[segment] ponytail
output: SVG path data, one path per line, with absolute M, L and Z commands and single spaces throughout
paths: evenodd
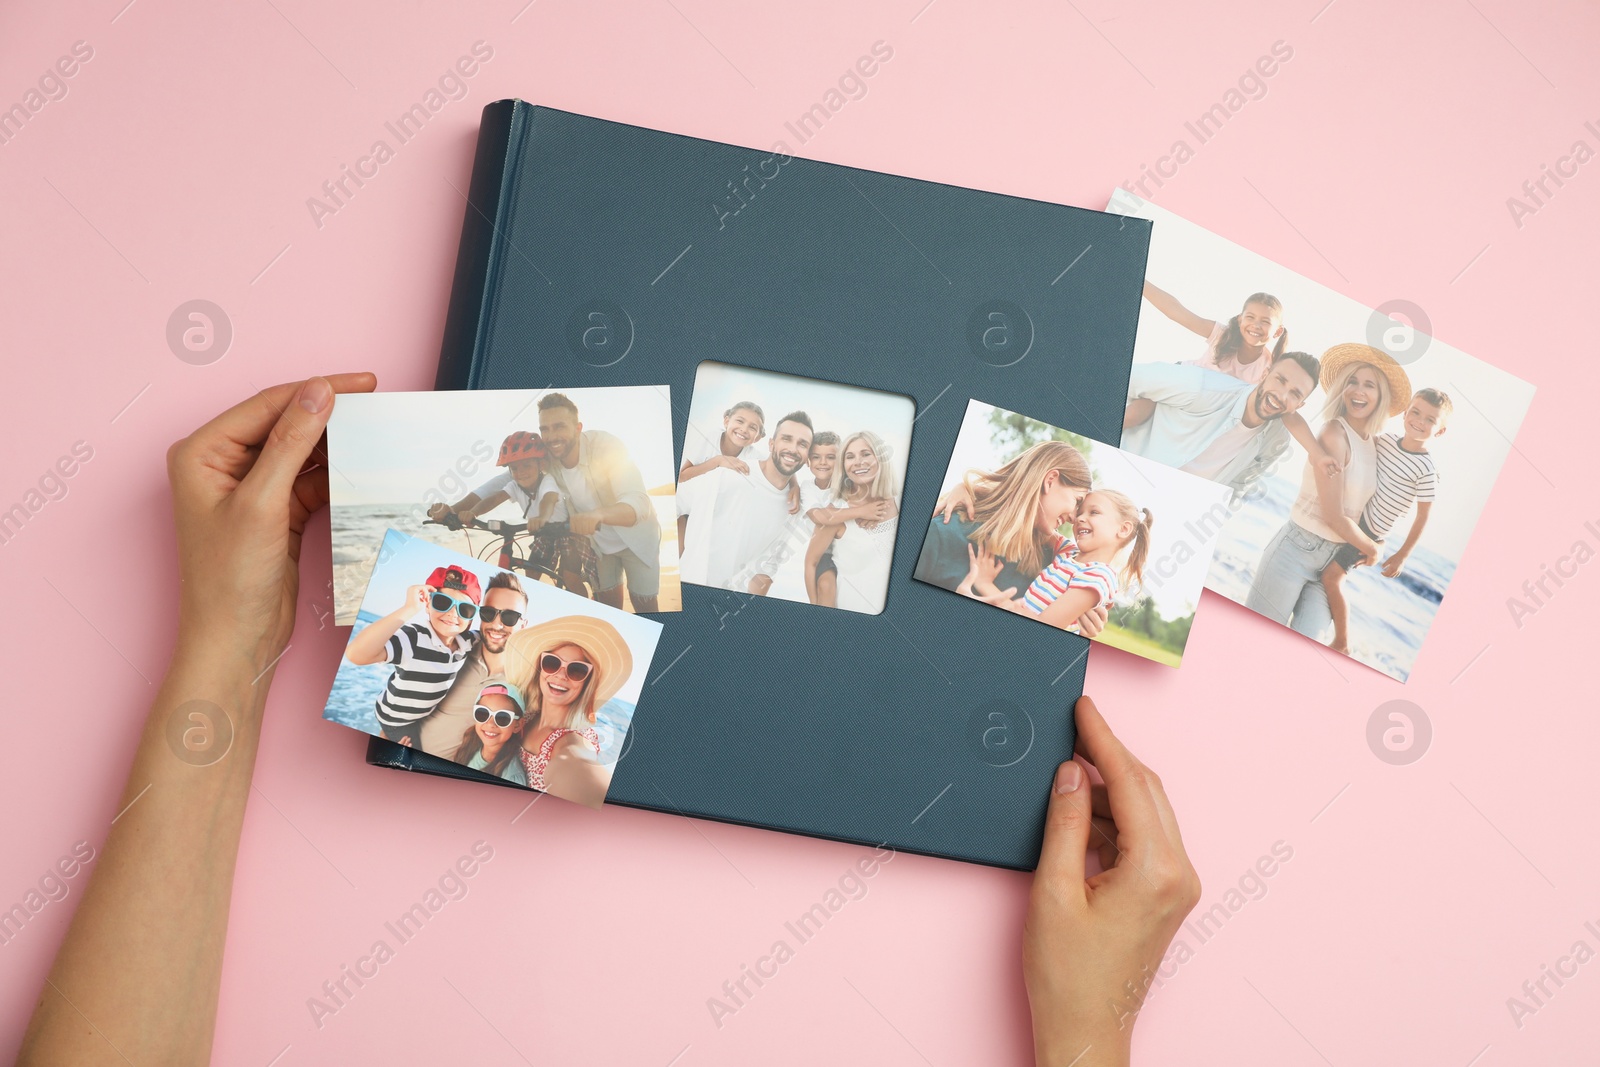
M 1138 508 L 1138 517 L 1135 521 L 1131 550 L 1122 571 L 1123 583 L 1125 587 L 1132 584 L 1142 584 L 1144 567 L 1148 560 L 1152 535 L 1153 517 L 1149 507 Z

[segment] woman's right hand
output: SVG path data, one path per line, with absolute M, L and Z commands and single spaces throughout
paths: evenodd
M 1032 887 L 1024 933 L 1023 969 L 1033 1020 L 1036 1062 L 1045 1067 L 1127 1065 L 1129 1060 L 1132 1027 L 1173 936 L 1200 897 L 1200 881 L 1185 852 L 1174 813 L 1158 777 L 1134 757 L 1114 735 L 1090 698 L 1082 697 L 1076 705 L 1078 758 L 1058 767 L 1049 801 L 1042 852 Z M 1096 848 L 1102 871 L 1086 876 L 1086 852 Z M 1088 768 L 1098 769 L 1104 784 L 1091 784 Z

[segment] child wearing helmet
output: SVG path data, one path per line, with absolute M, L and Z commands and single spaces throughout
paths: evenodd
M 598 561 L 589 538 L 571 533 L 567 504 L 547 468 L 547 451 L 538 433 L 520 430 L 507 435 L 501 446 L 496 466 L 506 468 L 453 505 L 435 505 L 429 516 L 437 520 L 452 512 L 463 522 L 488 512 L 508 500 L 515 504 L 524 516 L 533 539 L 528 548 L 530 564 L 558 574 L 561 587 L 586 595 L 585 582 L 591 590 L 598 586 Z

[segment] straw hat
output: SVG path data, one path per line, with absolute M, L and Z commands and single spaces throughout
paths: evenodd
M 506 677 L 520 679 L 523 689 L 534 690 L 538 656 L 568 642 L 583 648 L 598 671 L 592 707 L 596 712 L 620 690 L 631 674 L 633 658 L 628 644 L 614 626 L 601 619 L 585 615 L 570 615 L 557 618 L 517 631 L 509 638 L 504 655 Z
M 1388 379 L 1391 395 L 1387 416 L 1394 417 L 1405 410 L 1412 398 L 1412 386 L 1404 369 L 1391 357 L 1381 350 L 1362 343 L 1344 343 L 1330 347 L 1321 358 L 1321 387 L 1328 392 L 1350 366 L 1363 363 L 1371 365 Z

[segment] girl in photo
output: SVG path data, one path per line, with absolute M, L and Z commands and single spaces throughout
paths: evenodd
M 528 785 L 521 758 L 519 739 L 523 729 L 526 711 L 524 697 L 518 688 L 500 679 L 492 679 L 484 684 L 478 694 L 473 712 L 473 722 L 464 733 L 454 760 L 466 766 L 520 785 Z
M 1127 495 L 1115 490 L 1092 490 L 1083 496 L 1073 526 L 1073 540 L 1065 541 L 1051 562 L 1030 585 L 1022 597 L 1013 599 L 1015 589 L 999 590 L 993 582 L 1002 568 L 999 561 L 972 548 L 968 579 L 969 595 L 1072 632 L 1081 632 L 1077 621 L 1086 613 L 1100 606 L 1108 609 L 1122 589 L 1142 581 L 1143 568 L 1149 556 L 1153 518 L 1148 508 L 1141 508 Z M 1126 549 L 1127 554 L 1119 570 L 1112 566 Z
M 1084 455 L 1065 441 L 1043 441 L 1032 446 L 995 471 L 972 470 L 937 503 L 914 574 L 916 578 L 966 595 L 973 553 L 995 558 L 1000 565 L 994 576 L 995 585 L 1015 596 L 1018 590 L 1027 589 L 1069 541 L 1058 531 L 1075 518 L 1080 502 L 1092 487 L 1090 467 Z M 1092 636 L 1102 628 L 1107 613 L 1103 604 L 1078 620 L 1086 636 Z
M 1300 492 L 1285 523 L 1265 548 L 1245 603 L 1247 607 L 1320 642 L 1333 622 L 1322 574 L 1342 546 L 1355 546 L 1361 557 L 1353 565 L 1371 564 L 1376 558 L 1379 547 L 1358 523 L 1377 486 L 1375 438 L 1385 422 L 1408 407 L 1412 391 L 1406 372 L 1387 354 L 1363 343 L 1336 344 L 1322 356 L 1320 383 L 1327 396 L 1317 442 L 1337 466 L 1331 475 L 1309 459 L 1303 472 Z
M 527 695 L 527 722 L 523 730 L 520 757 L 529 787 L 596 808 L 603 802 L 613 768 L 601 762 L 601 742 L 595 726 L 598 711 L 619 691 L 632 672 L 632 654 L 625 640 L 609 622 L 589 616 L 574 615 L 558 618 L 518 632 L 509 639 L 504 659 L 507 681 Z
M 723 430 L 714 447 L 704 434 L 695 432 L 692 426 L 686 436 L 683 459 L 679 469 L 677 495 L 678 513 L 677 523 L 679 556 L 683 554 L 688 520 L 693 496 L 684 492 L 685 483 L 720 468 L 730 469 L 741 475 L 748 475 L 753 464 L 760 461 L 754 447 L 765 437 L 763 409 L 754 401 L 742 400 L 733 404 L 723 415 Z M 790 485 L 791 513 L 799 508 L 799 486 Z
M 808 547 L 803 570 L 809 601 L 819 603 L 817 569 L 824 555 L 831 552 L 836 576 L 836 590 L 833 606 L 874 615 L 884 610 L 893 546 L 898 527 L 898 489 L 888 465 L 887 447 L 877 434 L 864 430 L 849 435 L 843 442 L 833 480 L 832 499 L 835 508 L 868 508 L 872 517 L 851 519 L 841 524 L 818 525 Z
M 1144 298 L 1175 323 L 1206 339 L 1206 346 L 1199 358 L 1181 362 L 1217 371 L 1253 385 L 1259 383 L 1271 362 L 1287 349 L 1287 332 L 1282 323 L 1282 305 L 1278 297 L 1260 291 L 1247 297 L 1239 313 L 1225 323 L 1204 317 L 1190 310 L 1169 294 L 1147 281 L 1144 286 Z

